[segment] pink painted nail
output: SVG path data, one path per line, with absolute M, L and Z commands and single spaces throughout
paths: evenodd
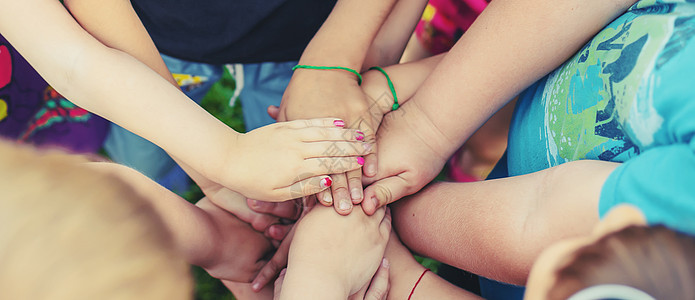
M 365 161 L 366 160 L 362 157 L 357 157 L 357 162 L 360 166 L 364 165 Z
M 356 140 L 361 141 L 364 139 L 364 133 L 360 131 L 356 131 Z
M 321 179 L 320 184 L 322 187 L 326 188 L 331 186 L 332 185 L 332 181 L 330 177 L 326 177 L 326 178 Z
M 335 126 L 339 127 L 343 127 L 345 126 L 345 122 L 342 120 L 334 120 L 334 122 L 333 122 Z

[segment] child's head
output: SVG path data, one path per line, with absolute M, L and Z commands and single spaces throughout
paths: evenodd
M 0 141 L 0 221 L 0 298 L 5 299 L 191 299 L 192 285 L 187 265 L 175 249 L 170 235 L 151 207 L 127 185 L 113 177 L 92 171 L 84 166 L 85 159 L 56 152 L 40 153 L 32 149 Z
M 635 207 L 622 206 L 612 210 L 598 226 L 591 237 L 573 239 L 557 243 L 542 253 L 532 269 L 527 288 L 527 299 L 567 299 L 574 294 L 579 299 L 651 299 L 695 299 L 695 237 L 675 232 L 663 226 L 644 226 L 644 218 Z M 648 298 L 624 297 L 629 294 L 647 296 Z

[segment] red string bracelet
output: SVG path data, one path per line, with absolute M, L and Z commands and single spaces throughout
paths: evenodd
M 424 270 L 416 282 L 411 291 L 408 297 L 408 300 L 410 300 L 417 286 L 424 276 L 426 272 L 430 271 L 430 269 L 428 268 Z

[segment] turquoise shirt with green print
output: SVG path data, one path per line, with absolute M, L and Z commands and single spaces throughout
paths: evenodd
M 566 63 L 529 88 L 520 96 L 510 130 L 507 163 L 509 176 L 525 174 L 541 170 L 567 162 L 586 159 L 618 162 L 622 163 L 609 177 L 602 188 L 598 212 L 602 216 L 613 207 L 622 203 L 633 204 L 642 210 L 651 224 L 663 224 L 695 235 L 695 0 L 652 0 L 639 1 L 600 32 Z

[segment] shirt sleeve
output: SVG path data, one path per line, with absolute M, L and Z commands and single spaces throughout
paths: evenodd
M 599 213 L 602 218 L 612 207 L 624 203 L 631 204 L 641 209 L 649 224 L 662 224 L 676 230 L 695 235 L 695 160 L 694 143 L 689 144 L 675 144 L 653 148 L 624 163 L 613 171 L 604 184 L 601 193 L 599 205 Z

